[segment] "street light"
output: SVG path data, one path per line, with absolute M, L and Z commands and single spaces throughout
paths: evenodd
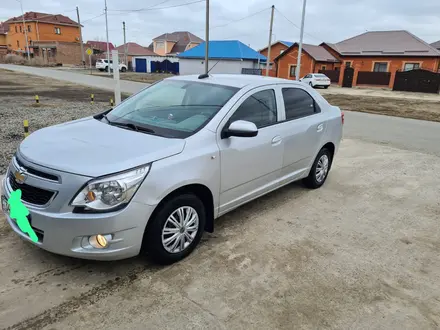
M 28 60 L 30 60 L 30 54 L 28 40 L 27 32 L 25 22 L 24 14 L 23 9 L 22 0 L 15 0 L 20 3 L 21 10 L 22 14 L 22 17 L 23 27 L 25 35 L 26 48 L 27 56 Z

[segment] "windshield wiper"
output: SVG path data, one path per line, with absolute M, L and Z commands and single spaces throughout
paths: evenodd
M 155 131 L 149 128 L 138 126 L 132 123 L 127 123 L 111 122 L 111 125 L 117 126 L 125 128 L 128 128 L 140 132 L 138 131 L 149 133 L 155 134 Z
M 102 118 L 106 119 L 106 120 L 109 124 L 113 124 L 112 123 L 108 118 L 106 114 L 102 115 Z

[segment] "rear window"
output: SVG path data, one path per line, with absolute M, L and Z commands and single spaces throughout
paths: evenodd
M 327 78 L 327 76 L 323 74 L 315 74 L 314 76 L 318 78 Z

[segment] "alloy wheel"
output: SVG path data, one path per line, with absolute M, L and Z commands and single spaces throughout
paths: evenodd
M 325 154 L 321 156 L 318 161 L 315 172 L 317 182 L 321 183 L 326 177 L 328 172 L 329 164 L 329 159 L 327 155 Z

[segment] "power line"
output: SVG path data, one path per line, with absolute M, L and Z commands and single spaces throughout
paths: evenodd
M 202 2 L 204 2 L 207 0 L 196 0 L 198 1 L 194 1 L 180 4 L 170 6 L 155 8 L 154 7 L 160 4 L 157 4 L 154 6 L 149 7 L 141 9 L 123 10 L 110 10 L 108 11 L 117 12 L 137 12 L 150 11 L 157 10 L 166 9 L 184 6 Z M 163 3 L 168 1 L 169 0 L 162 2 Z
M 106 14 L 104 13 L 103 13 L 99 15 L 86 20 L 82 21 L 82 25 L 83 24 L 88 21 L 95 19 L 104 15 Z
M 276 8 L 275 9 L 276 11 L 288 21 L 294 26 L 298 29 L 300 30 L 300 27 L 299 27 L 289 19 L 280 11 Z M 305 34 L 314 39 L 321 41 L 324 41 L 320 38 L 318 38 L 306 32 L 304 32 Z
M 231 21 L 225 24 L 214 26 L 211 28 L 209 29 L 211 30 L 220 27 L 224 27 L 233 23 L 235 23 L 251 17 L 256 16 L 256 15 L 261 13 L 272 7 L 267 7 L 257 12 L 241 18 L 233 21 Z

